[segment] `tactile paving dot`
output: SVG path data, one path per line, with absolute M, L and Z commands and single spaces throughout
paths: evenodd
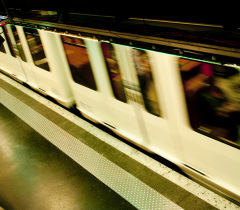
M 137 208 L 140 209 L 181 209 L 180 207 L 153 189 L 129 173 L 110 161 L 106 158 L 81 142 L 37 112 L 19 100 L 14 97 L 2 88 L 0 88 L 0 102 L 7 107 L 19 117 L 53 144 L 96 177 L 120 195 Z

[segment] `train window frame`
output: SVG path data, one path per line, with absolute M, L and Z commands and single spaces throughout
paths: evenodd
M 22 43 L 19 37 L 17 29 L 15 25 L 10 25 L 13 35 L 13 36 L 15 40 L 17 53 L 16 52 L 15 50 L 16 55 L 17 54 L 18 54 L 22 61 L 27 62 L 24 50 L 23 51 Z M 14 33 L 15 32 L 17 33 Z
M 156 82 L 154 78 L 154 68 L 149 54 L 147 50 L 135 48 L 131 48 L 131 52 L 130 50 L 131 57 L 135 71 L 139 86 L 139 92 L 141 93 L 143 102 L 143 106 L 146 112 L 157 117 L 162 117 L 162 114 L 161 103 L 159 99 L 158 92 L 156 86 Z M 145 62 L 141 65 L 145 65 L 140 67 L 141 63 L 136 61 L 136 53 L 137 51 L 142 53 L 146 55 Z M 147 85 L 150 86 L 153 91 L 144 91 L 142 90 L 146 88 L 146 83 L 150 83 Z M 150 99 L 147 95 L 150 95 L 150 92 L 153 93 L 152 96 L 154 95 L 155 99 L 155 101 Z M 146 62 L 148 65 L 148 71 L 145 70 L 146 66 Z M 139 72 L 141 71 L 142 73 Z
M 233 120 L 233 115 L 240 116 L 240 105 L 237 105 L 237 108 L 233 109 L 234 103 L 238 104 L 240 101 L 240 90 L 239 92 L 239 96 L 235 93 L 231 96 L 231 82 L 235 80 L 240 88 L 240 68 L 237 70 L 231 67 L 206 62 L 192 59 L 179 57 L 177 63 L 183 89 L 185 104 L 186 102 L 186 109 L 188 116 L 190 126 L 194 131 L 240 149 L 240 126 L 235 128 L 240 122 Z M 231 105 L 233 110 L 226 110 L 226 106 L 227 104 Z M 235 99 L 231 99 L 234 95 Z M 236 138 L 237 136 L 237 140 L 233 140 Z
M 87 49 L 84 39 L 79 38 L 65 35 L 60 35 L 64 50 L 70 71 L 71 76 L 74 82 L 92 90 L 96 91 L 98 90 L 96 80 L 94 74 L 93 68 L 92 68 L 90 56 Z M 73 48 L 76 47 L 79 49 L 85 49 L 81 53 L 85 56 L 85 60 L 87 58 L 86 62 L 81 61 L 81 58 L 83 58 L 83 55 L 82 57 L 78 55 L 79 59 L 74 61 L 79 61 L 78 64 L 82 63 L 84 64 L 77 67 L 71 64 L 69 55 L 71 55 L 67 53 L 66 45 L 72 46 Z M 71 39 L 71 43 L 70 41 L 66 41 L 67 39 Z M 84 74 L 84 72 L 88 72 L 88 75 Z M 86 70 L 86 69 L 89 71 L 83 71 L 85 69 Z M 82 71 L 78 71 L 81 70 L 83 70 Z
M 49 62 L 46 56 L 42 41 L 37 29 L 35 28 L 23 27 L 24 32 L 25 36 L 29 49 L 33 62 L 35 66 L 48 72 L 50 72 L 51 71 L 49 66 Z M 30 38 L 27 38 L 29 37 L 33 38 L 35 43 L 33 47 L 32 46 L 31 47 L 32 43 L 30 43 Z M 40 53 L 43 55 L 40 55 L 41 59 L 36 59 L 39 54 Z M 38 48 L 40 48 L 39 52 L 38 50 L 37 52 Z M 36 39 L 34 38 L 37 37 Z M 36 43 L 38 42 L 39 44 Z M 37 45 L 38 47 L 36 47 Z
M 10 38 L 8 28 L 7 30 L 7 25 L 4 25 L 3 28 L 3 32 L 5 36 L 7 44 L 9 48 L 10 54 L 11 52 L 12 57 L 15 57 L 16 59 L 16 54 L 14 49 L 13 44 Z
M 127 103 L 127 95 L 124 87 L 124 83 L 122 78 L 120 64 L 119 66 L 119 61 L 117 58 L 113 58 L 106 54 L 110 54 L 111 53 L 105 51 L 109 50 L 110 45 L 111 47 L 111 51 L 112 49 L 115 55 L 113 56 L 117 57 L 116 53 L 116 49 L 114 49 L 114 45 L 110 43 L 102 42 L 101 43 L 101 48 L 103 55 L 105 64 L 107 71 L 108 76 L 110 81 L 114 97 L 119 101 L 124 102 L 122 103 Z M 115 62 L 114 63 L 117 69 L 111 69 L 109 62 Z M 113 77 L 118 77 L 118 81 L 114 79 L 116 78 Z M 116 76 L 113 75 L 116 74 Z M 108 47 L 105 47 L 106 46 Z M 111 61 L 110 60 L 111 58 Z

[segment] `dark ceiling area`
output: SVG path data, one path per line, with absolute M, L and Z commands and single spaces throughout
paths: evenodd
M 240 27 L 238 20 L 238 12 L 233 11 L 238 8 L 238 5 L 229 5 L 224 2 L 220 4 L 206 4 L 197 1 L 188 3 L 183 1 L 179 2 L 173 1 L 158 1 L 154 0 L 142 1 L 102 1 L 83 1 L 69 0 L 65 1 L 53 0 L 4 0 L 0 0 L 0 10 L 2 13 L 6 13 L 2 5 L 3 1 L 10 12 L 13 9 L 21 9 L 22 13 L 27 14 L 27 11 L 34 10 L 41 10 L 56 11 L 59 13 L 78 13 L 115 16 L 119 20 L 123 20 L 132 17 L 166 20 L 178 21 L 224 25 L 228 27 Z

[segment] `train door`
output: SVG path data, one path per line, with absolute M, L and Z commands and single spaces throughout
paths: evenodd
M 7 54 L 9 54 L 9 50 L 6 40 L 6 36 L 4 34 L 4 28 L 2 27 L 0 27 L 0 33 L 1 35 L 4 39 L 5 40 L 2 45 L 0 49 L 0 66 L 1 70 L 6 71 L 7 73 L 8 69 L 8 65 L 7 67 L 8 62 L 4 62 L 7 61 L 9 55 Z
M 138 143 L 141 144 L 142 138 L 135 111 L 132 106 L 132 102 L 126 94 L 123 82 L 124 80 L 128 80 L 122 65 L 120 53 L 116 46 L 108 43 L 101 43 L 95 40 L 87 39 L 71 36 L 62 35 L 61 37 L 63 45 L 63 49 L 66 55 L 66 63 L 68 63 L 69 80 L 73 91 L 77 106 L 83 115 L 93 120 L 101 123 L 113 130 L 113 131 Z
M 62 64 L 61 56 L 59 51 L 56 51 L 57 45 L 56 38 L 53 33 L 46 32 L 43 30 L 35 29 L 37 28 L 24 27 L 23 30 L 25 35 L 25 39 L 28 46 L 27 54 L 30 60 L 31 68 L 28 74 L 32 73 L 32 77 L 35 81 L 35 84 L 33 84 L 33 87 L 40 92 L 45 95 L 49 95 L 61 104 L 65 106 L 70 107 L 74 104 L 74 100 L 68 83 L 66 77 Z
M 1 58 L 1 66 L 2 70 L 18 79 L 18 80 L 26 82 L 27 79 L 24 71 L 21 65 L 20 60 L 21 59 L 19 56 L 18 51 L 16 48 L 15 42 L 11 28 L 11 25 L 9 24 L 2 26 L 0 30 L 2 30 L 2 35 L 5 40 L 4 44 L 3 45 Z
M 67 77 L 76 102 L 76 106 L 81 112 L 85 116 L 97 121 L 102 117 L 99 114 L 103 108 L 101 104 L 101 97 L 98 91 L 99 87 L 97 85 L 95 75 L 93 69 L 92 62 L 90 62 L 89 50 L 90 46 L 87 40 L 72 36 L 61 35 L 57 35 L 59 42 L 58 48 L 59 52 L 62 52 L 63 67 L 65 68 L 66 74 Z M 95 59 L 93 57 L 91 60 Z
M 139 123 L 141 126 L 141 131 L 145 141 L 146 146 L 152 151 L 173 161 L 175 161 L 176 152 L 172 140 L 172 135 L 173 131 L 170 130 L 169 117 L 167 113 L 168 111 L 168 105 L 164 104 L 168 96 L 165 94 L 166 90 L 166 85 L 167 81 L 165 76 L 164 69 L 162 61 L 162 57 L 160 53 L 127 47 L 122 47 L 123 53 L 127 62 L 128 68 L 131 75 L 131 80 L 129 84 L 126 84 L 127 88 L 133 90 L 133 99 L 137 105 L 135 106 L 138 117 Z
M 24 70 L 27 79 L 26 83 L 27 83 L 32 87 L 36 89 L 38 88 L 37 82 L 32 69 L 32 62 L 31 64 L 32 59 L 30 54 L 29 51 L 28 44 L 25 37 L 24 31 L 22 26 L 17 26 L 11 25 L 11 29 L 13 33 L 13 37 L 15 49 L 16 49 L 16 54 L 20 57 L 19 61 Z
M 35 84 L 33 84 L 33 88 L 35 88 L 39 91 L 46 94 L 50 94 L 47 87 L 51 78 L 51 76 L 49 76 L 50 70 L 49 63 L 45 53 L 46 50 L 44 49 L 41 38 L 37 29 L 28 27 L 23 27 L 23 30 L 25 37 L 26 42 L 28 46 L 28 49 L 26 53 L 30 60 L 30 66 L 31 64 L 30 73 L 31 71 L 34 79 L 35 77 Z
M 240 139 L 239 134 L 240 116 L 240 101 L 239 90 L 240 82 L 239 75 L 240 71 L 238 66 L 229 67 L 217 64 L 209 63 L 167 55 L 165 57 L 165 69 L 167 73 L 167 77 L 173 81 L 169 86 L 169 93 L 174 109 L 174 117 L 179 135 L 178 139 L 185 158 L 181 160 L 185 163 L 185 169 L 217 185 L 228 190 L 238 199 L 240 194 L 240 181 L 239 183 L 240 172 L 239 168 L 240 162 Z
M 137 144 L 142 146 L 146 146 L 145 142 L 146 140 L 142 134 L 141 130 L 142 128 L 140 123 L 138 119 L 139 117 L 135 107 L 136 106 L 133 95 L 134 93 L 134 89 L 129 88 L 131 83 L 131 75 L 127 66 L 126 65 L 126 57 L 122 48 L 123 47 L 119 45 L 102 42 L 101 44 L 101 48 L 105 65 L 105 72 L 107 72 L 107 77 L 110 81 L 109 87 L 111 91 L 111 94 L 106 104 L 106 109 L 104 117 L 105 121 L 116 128 L 115 131 L 119 134 L 133 141 Z

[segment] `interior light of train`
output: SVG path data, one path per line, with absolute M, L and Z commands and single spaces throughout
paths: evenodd
M 66 32 L 68 33 L 58 33 L 66 36 L 67 36 L 79 38 L 86 40 L 98 41 L 98 40 L 95 36 L 91 37 L 79 35 L 73 34 Z
M 74 34 L 68 31 L 58 31 L 58 29 L 54 28 L 56 29 L 44 28 L 46 29 L 41 29 L 52 33 L 57 33 L 61 35 L 72 37 L 75 37 L 87 40 L 98 41 L 100 41 L 95 37 L 97 36 L 87 36 L 81 35 L 83 34 L 79 32 L 75 34 L 74 32 Z
M 240 70 L 240 66 L 236 64 L 224 64 L 224 66 L 232 67 L 237 69 Z
M 110 41 L 106 40 L 101 40 L 101 42 L 108 43 L 110 43 Z

